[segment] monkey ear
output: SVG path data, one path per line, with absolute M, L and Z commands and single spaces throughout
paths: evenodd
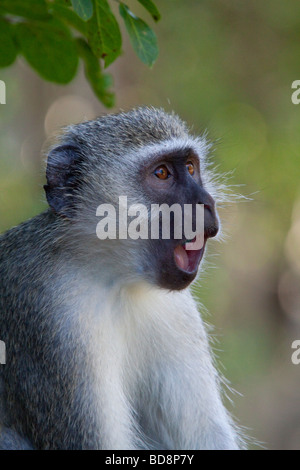
M 74 196 L 80 183 L 80 165 L 82 158 L 77 147 L 70 145 L 62 145 L 55 148 L 48 154 L 46 175 L 47 183 L 44 187 L 47 200 L 51 209 L 60 215 L 71 218 L 75 211 Z

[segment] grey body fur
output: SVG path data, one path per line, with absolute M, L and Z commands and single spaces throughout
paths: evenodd
M 108 116 L 68 128 L 49 158 L 48 199 L 60 209 L 56 212 L 50 209 L 0 236 L 0 339 L 6 342 L 7 364 L 0 366 L 0 449 L 221 449 L 236 449 L 238 445 L 237 431 L 222 403 L 219 377 L 213 365 L 205 329 L 189 289 L 165 289 L 157 285 L 156 247 L 149 259 L 148 240 L 123 240 L 99 241 L 95 235 L 97 206 L 103 202 L 115 204 L 120 193 L 128 195 L 129 203 L 140 202 L 149 203 L 149 197 L 141 191 L 136 169 L 157 154 L 190 147 L 199 156 L 203 174 L 203 184 L 217 200 L 219 196 L 206 162 L 209 146 L 204 138 L 193 138 L 179 119 L 160 110 L 140 108 L 127 113 Z M 51 164 L 57 171 L 66 169 L 59 161 L 60 146 L 71 147 L 76 155 L 75 162 L 81 169 L 74 177 L 77 183 L 57 183 L 51 179 Z

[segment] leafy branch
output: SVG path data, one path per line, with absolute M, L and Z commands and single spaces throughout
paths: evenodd
M 74 77 L 77 71 L 79 60 L 83 61 L 87 79 L 97 97 L 106 106 L 111 108 L 114 104 L 114 94 L 110 91 L 112 84 L 112 77 L 103 70 L 114 62 L 122 53 L 122 38 L 118 21 L 111 9 L 109 0 L 0 0 L 0 67 L 6 67 L 13 64 L 18 55 L 22 55 L 34 70 L 46 80 L 61 84 L 69 83 Z M 142 62 L 151 67 L 157 58 L 158 54 L 157 40 L 154 31 L 140 18 L 135 15 L 124 2 L 117 0 L 119 4 L 119 13 L 124 23 L 134 50 Z M 146 10 L 156 22 L 160 20 L 160 13 L 152 0 L 137 0 Z

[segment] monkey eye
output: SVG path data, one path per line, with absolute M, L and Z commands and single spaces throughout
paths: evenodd
M 162 165 L 157 168 L 156 168 L 154 172 L 155 176 L 156 176 L 160 179 L 164 180 L 168 179 L 171 175 L 171 174 L 168 169 L 165 165 Z
M 189 174 L 193 176 L 194 174 L 194 166 L 191 162 L 187 162 L 186 167 L 189 173 Z

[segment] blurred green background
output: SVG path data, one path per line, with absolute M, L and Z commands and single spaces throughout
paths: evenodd
M 236 393 L 228 392 L 233 404 L 225 398 L 227 405 L 247 434 L 253 438 L 251 448 L 257 448 L 256 441 L 269 449 L 300 449 L 300 367 L 291 363 L 291 343 L 300 337 L 300 107 L 291 103 L 292 82 L 300 79 L 300 3 L 293 0 L 156 0 L 163 17 L 159 25 L 153 25 L 159 39 L 160 57 L 150 72 L 136 57 L 127 41 L 124 46 L 125 53 L 109 70 L 114 76 L 118 110 L 146 104 L 172 109 L 188 122 L 195 134 L 208 130 L 210 139 L 216 140 L 214 159 L 222 173 L 233 171 L 229 184 L 240 185 L 233 190 L 252 199 L 247 202 L 239 202 L 220 211 L 226 242 L 211 241 L 206 271 L 195 287 L 196 295 L 206 308 L 203 314 L 206 321 L 213 324 L 214 347 L 220 368 Z M 64 87 L 42 82 L 21 59 L 11 68 L 0 70 L 0 79 L 7 83 L 7 104 L 0 106 L 0 232 L 46 209 L 42 186 L 44 182 L 44 157 L 42 148 L 61 125 L 92 118 L 107 111 L 94 97 L 80 69 L 75 81 Z M 149 17 L 140 9 L 139 14 L 151 24 Z M 136 1 L 126 2 L 137 12 Z

